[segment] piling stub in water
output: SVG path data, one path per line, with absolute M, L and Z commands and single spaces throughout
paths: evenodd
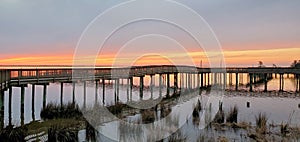
M 248 108 L 250 108 L 250 103 L 251 102 L 247 101 L 246 106 Z
M 300 108 L 300 104 L 298 104 L 298 108 Z

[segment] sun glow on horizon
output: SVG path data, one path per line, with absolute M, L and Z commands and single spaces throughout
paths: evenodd
M 285 48 L 283 49 L 274 49 L 254 50 L 232 51 L 223 51 L 226 66 L 250 66 L 255 65 L 256 67 L 258 61 L 262 61 L 268 66 L 272 66 L 273 63 L 279 66 L 289 66 L 293 60 L 299 60 L 300 48 Z M 51 55 L 37 56 L 23 56 L 19 55 L 21 56 L 6 58 L 0 58 L 0 65 L 73 65 L 73 55 L 63 55 L 55 56 Z M 136 61 L 134 65 L 151 65 L 168 64 L 172 64 L 168 59 L 157 56 L 150 56 L 148 57 L 142 58 Z M 204 52 L 188 52 L 188 54 L 193 60 L 195 65 L 200 66 L 200 62 L 202 62 L 204 68 L 209 66 L 209 61 Z M 109 66 L 113 65 L 115 60 L 113 55 L 102 55 L 97 58 L 96 65 L 103 66 Z M 171 56 L 179 60 L 183 65 L 187 59 L 186 54 L 176 53 L 172 53 Z M 133 61 L 129 58 L 123 58 L 118 60 L 123 62 L 121 64 L 127 65 Z

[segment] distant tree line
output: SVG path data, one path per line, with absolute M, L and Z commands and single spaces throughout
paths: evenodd
M 296 61 L 298 60 L 294 60 L 294 61 L 291 65 L 291 67 L 300 68 L 300 60 Z

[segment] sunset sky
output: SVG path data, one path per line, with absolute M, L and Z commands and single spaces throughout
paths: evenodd
M 191 8 L 204 18 L 216 35 L 222 47 L 225 62 L 227 66 L 257 66 L 258 61 L 263 61 L 266 66 L 272 66 L 273 63 L 279 66 L 289 66 L 295 60 L 300 60 L 300 20 L 299 16 L 300 12 L 300 0 L 294 0 L 285 1 L 281 0 L 228 0 L 224 1 L 210 0 L 178 0 L 177 2 L 181 3 Z M 81 35 L 90 22 L 102 12 L 115 5 L 126 1 L 96 0 L 83 1 L 81 0 L 26 0 L 0 0 L 0 65 L 72 65 L 74 51 Z M 170 29 L 168 32 L 187 43 L 185 48 L 188 53 L 184 54 L 179 50 L 172 49 L 172 44 L 161 43 L 159 39 L 146 40 L 144 39 L 130 46 L 134 47 L 130 53 L 125 51 L 118 58 L 121 64 L 127 61 L 131 62 L 136 59 L 135 64 L 168 64 L 166 57 L 178 58 L 179 64 L 184 64 L 187 54 L 198 66 L 201 60 L 204 66 L 208 64 L 205 53 L 193 43 L 186 38 L 178 31 Z M 97 59 L 97 65 L 113 65 L 120 49 L 124 45 L 122 40 L 126 35 L 112 38 L 99 55 Z M 146 22 L 137 26 L 154 31 L 161 31 L 165 29 L 163 25 L 150 26 L 154 23 Z M 153 54 L 149 54 L 146 58 L 133 59 L 134 55 L 138 55 L 142 53 L 149 53 L 148 48 L 150 48 Z M 134 28 L 127 27 L 129 32 L 135 32 Z M 158 56 L 157 53 L 163 54 L 167 56 Z M 176 13 L 175 11 L 165 11 L 167 12 Z M 120 17 L 125 16 L 120 13 Z

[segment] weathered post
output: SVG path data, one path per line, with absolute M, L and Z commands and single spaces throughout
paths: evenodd
M 129 99 L 129 88 L 130 84 L 129 86 L 130 80 L 128 77 L 127 80 L 126 86 L 127 90 L 126 89 L 127 93 L 127 102 Z
M 229 73 L 229 86 L 232 86 L 233 82 L 232 84 L 232 78 L 233 80 L 232 75 L 232 73 Z
M 21 126 L 25 125 L 24 124 L 24 100 L 25 90 L 25 86 L 23 85 L 21 85 Z
M 253 92 L 253 73 L 250 73 L 249 75 L 250 79 L 250 83 L 249 81 L 250 87 L 250 92 Z
M 150 78 L 150 87 L 151 97 L 152 100 L 153 96 L 153 85 L 154 87 L 153 83 L 154 83 L 153 79 L 153 75 L 151 73 Z
M 170 74 L 168 72 L 167 77 L 167 94 L 166 94 L 168 98 L 170 96 L 169 92 L 170 94 Z
M 209 87 L 210 83 L 210 78 L 211 74 L 209 73 L 207 73 L 207 84 Z M 205 77 L 206 77 L 206 76 L 205 75 Z
M 204 87 L 204 74 L 203 76 L 204 73 L 202 71 L 201 76 L 201 87 Z
M 9 86 L 9 103 L 8 101 L 9 105 L 8 107 L 10 108 L 8 108 L 9 118 L 9 126 L 13 125 L 12 124 L 12 86 Z
M 35 120 L 35 84 L 32 84 L 32 118 L 34 122 Z
M 61 82 L 61 85 L 60 92 L 61 90 L 60 94 L 60 98 L 61 108 L 63 105 L 63 82 Z
M 102 78 L 102 100 L 103 106 L 105 103 L 105 80 L 106 79 Z
M 76 86 L 75 81 L 73 81 L 72 86 L 72 101 L 74 105 L 75 103 L 75 90 Z
M 143 76 L 140 76 L 140 99 L 143 99 L 143 89 L 144 85 Z
M 121 79 L 117 78 L 115 84 L 116 82 L 116 90 L 117 100 L 119 103 L 119 90 L 120 84 L 120 80 Z
M 47 107 L 46 106 L 46 102 L 47 90 L 47 84 L 44 84 L 43 89 L 43 108 Z
M 227 82 L 227 76 L 226 72 L 224 73 L 223 74 L 223 81 L 224 85 L 223 83 L 223 89 L 226 90 Z
M 264 75 L 264 92 L 267 92 L 267 84 L 268 80 L 266 72 Z
M 0 128 L 4 128 L 4 90 L 3 92 L 2 88 L 0 88 L 0 121 L 1 125 L 0 123 Z
M 178 89 L 178 73 L 174 73 L 174 94 L 176 94 Z
M 86 108 L 86 89 L 87 85 L 85 80 L 83 83 L 84 84 L 84 88 L 83 92 L 84 90 L 83 94 L 84 92 L 83 103 L 83 108 Z
M 236 71 L 236 77 L 235 90 L 238 91 L 239 79 L 239 75 Z
M 132 95 L 133 81 L 133 77 L 130 77 L 130 100 L 132 100 Z
M 159 97 L 162 97 L 162 74 L 159 74 Z
M 99 103 L 98 102 L 98 95 L 99 85 L 99 81 L 97 79 L 95 82 L 95 104 Z

